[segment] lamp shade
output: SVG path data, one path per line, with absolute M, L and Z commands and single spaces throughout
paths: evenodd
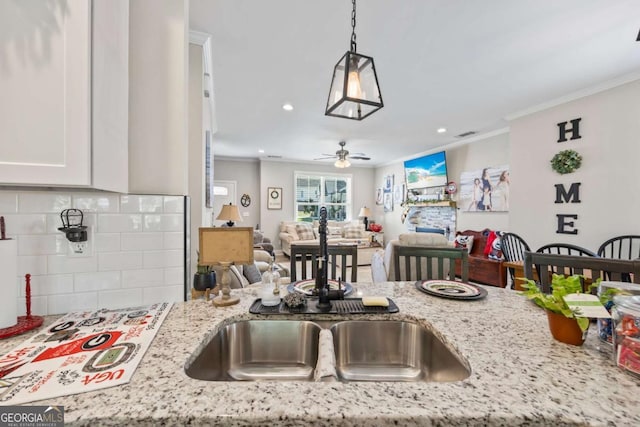
M 359 54 L 354 51 L 347 51 L 334 68 L 333 76 L 325 114 L 326 115 L 358 120 L 362 120 L 374 112 L 383 107 L 383 103 L 380 92 L 374 64 L 372 57 Z
M 350 166 L 352 164 L 345 158 L 339 158 L 334 164 L 334 166 L 338 168 L 346 168 Z
M 242 218 L 240 215 L 237 205 L 232 205 L 231 203 L 228 205 L 223 205 L 220 214 L 215 218 L 218 220 L 228 221 L 235 222 L 237 221 L 241 222 Z
M 365 206 L 361 208 L 359 213 L 358 216 L 359 217 L 369 217 L 371 216 L 371 212 L 370 209 Z

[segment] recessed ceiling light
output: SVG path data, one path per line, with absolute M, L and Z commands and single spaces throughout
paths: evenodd
M 260 153 L 264 153 L 265 152 L 264 149 L 259 149 L 258 152 Z
M 282 106 L 282 108 L 286 111 L 292 111 L 293 109 L 293 108 L 292 104 L 288 103 L 287 103 Z
M 437 129 L 437 133 L 444 133 L 448 130 L 446 128 L 442 127 Z

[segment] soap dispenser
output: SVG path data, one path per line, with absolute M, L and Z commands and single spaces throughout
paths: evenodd
M 269 266 L 262 276 L 262 282 L 261 301 L 263 306 L 274 306 L 280 304 L 280 292 L 279 294 L 280 277 L 279 273 L 276 271 L 272 260 L 269 265 Z

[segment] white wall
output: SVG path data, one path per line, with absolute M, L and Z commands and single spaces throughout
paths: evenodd
M 0 191 L 0 215 L 5 216 L 7 236 L 17 240 L 18 248 L 17 260 L 18 276 L 14 285 L 19 287 L 18 314 L 25 315 L 25 274 L 31 274 L 32 310 L 33 315 L 59 314 L 81 310 L 94 310 L 100 308 L 120 308 L 166 301 L 178 302 L 183 300 L 184 286 L 184 196 L 122 195 L 104 192 L 46 192 L 25 190 L 21 191 Z M 60 211 L 68 208 L 79 208 L 85 213 L 84 224 L 89 226 L 93 252 L 87 257 L 68 256 L 68 245 L 65 235 L 56 229 L 61 226 Z
M 258 223 L 262 229 L 260 217 L 261 202 L 260 197 L 260 165 L 258 160 L 243 160 L 216 158 L 214 161 L 214 180 L 220 180 L 237 181 L 236 192 L 237 198 L 234 202 L 238 207 L 243 220 L 240 226 L 247 227 L 255 227 Z M 243 207 L 240 203 L 240 199 L 243 194 L 248 194 L 251 199 L 251 204 L 247 207 Z M 219 212 L 212 213 L 217 216 Z
M 640 145 L 637 138 L 640 133 L 640 81 L 636 81 L 609 90 L 514 120 L 510 123 L 511 131 L 511 200 L 510 225 L 512 229 L 526 239 L 534 250 L 545 243 L 566 242 L 589 248 L 595 251 L 602 242 L 611 237 L 624 234 L 640 234 L 640 222 L 637 217 L 640 210 L 640 180 L 637 174 Z M 551 169 L 550 160 L 558 151 L 572 148 L 583 156 L 583 166 L 572 174 L 560 175 Z M 575 182 L 580 182 L 580 204 L 555 204 L 555 184 L 564 183 L 566 187 Z M 557 143 L 558 135 L 557 123 L 574 119 L 582 117 L 580 127 L 581 139 L 561 143 Z M 575 223 L 578 235 L 556 234 L 557 214 L 578 214 L 579 218 Z
M 129 192 L 149 194 L 188 194 L 188 139 L 188 108 L 187 104 L 188 94 L 188 0 L 135 0 L 130 2 L 130 28 L 129 87 L 130 91 L 129 112 Z
M 261 200 L 260 209 L 261 227 L 267 237 L 271 238 L 276 248 L 280 248 L 279 233 L 279 227 L 280 221 L 295 221 L 294 200 L 294 172 L 299 171 L 330 173 L 343 173 L 352 175 L 353 196 L 352 203 L 352 219 L 358 219 L 357 214 L 362 206 L 373 207 L 375 203 L 375 196 L 372 184 L 374 177 L 374 168 L 351 167 L 346 169 L 338 169 L 332 165 L 304 163 L 294 163 L 262 160 L 260 164 L 260 172 L 259 189 Z M 267 187 L 281 187 L 283 191 L 283 210 L 267 210 Z M 378 215 L 374 215 L 373 219 L 378 220 Z

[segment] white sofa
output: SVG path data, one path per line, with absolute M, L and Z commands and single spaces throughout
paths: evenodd
M 315 242 L 319 242 L 318 226 L 318 222 L 314 221 L 313 223 L 289 221 L 282 221 L 280 224 L 280 231 L 279 236 L 281 243 L 281 249 L 285 255 L 290 256 L 290 252 L 291 244 L 301 243 L 306 244 Z M 373 233 L 365 230 L 364 225 L 356 221 L 349 222 L 327 221 L 327 241 L 330 245 L 332 243 L 351 242 L 358 243 L 370 241 Z
M 393 262 L 395 247 L 400 245 L 405 246 L 440 247 L 454 247 L 454 243 L 447 240 L 443 235 L 435 233 L 407 233 L 399 235 L 399 238 L 389 241 L 384 250 L 379 250 L 374 253 L 372 257 L 371 264 L 372 282 L 378 282 L 395 281 L 395 270 Z M 404 263 L 401 263 L 401 277 L 406 277 L 404 270 Z M 415 271 L 410 272 L 415 275 Z M 445 275 L 449 273 L 445 271 Z

